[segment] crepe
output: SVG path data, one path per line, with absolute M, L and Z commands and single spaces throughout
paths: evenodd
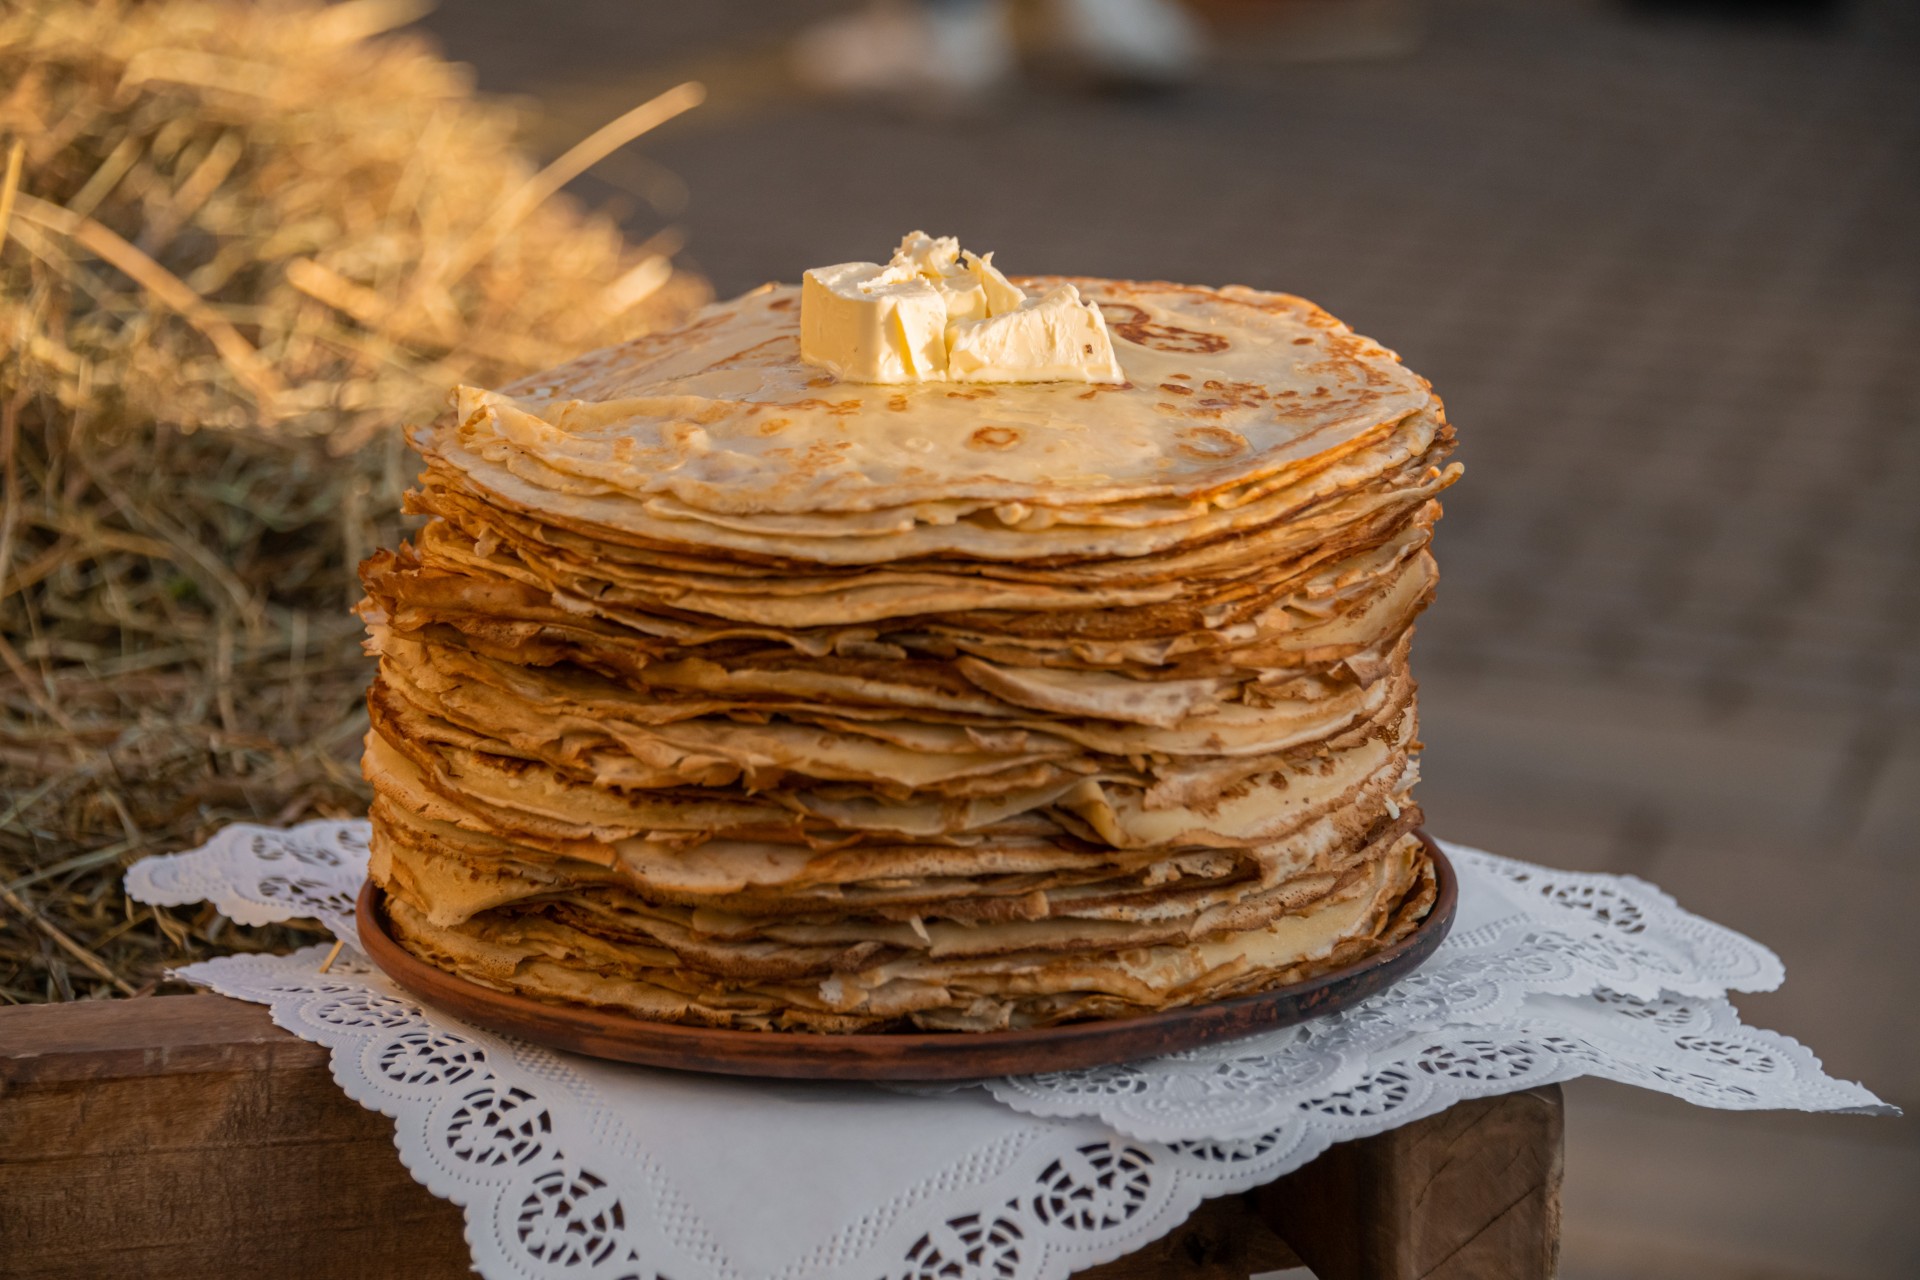
M 388 915 L 397 939 L 416 955 L 497 990 L 630 1013 L 658 1020 L 755 1030 L 880 1031 L 894 1027 L 975 1031 L 1046 1026 L 1093 1017 L 1121 1017 L 1246 994 L 1314 976 L 1405 938 L 1432 905 L 1435 881 L 1415 842 L 1407 838 L 1339 885 L 1252 929 L 1222 929 L 1198 940 L 1180 940 L 1160 929 L 1161 941 L 1073 950 L 1066 948 L 937 956 L 863 942 L 702 945 L 695 933 L 665 922 L 628 933 L 614 912 L 587 910 L 487 913 L 478 927 L 438 927 L 403 895 L 392 899 Z
M 1444 410 L 1424 380 L 1308 302 L 1249 290 L 1074 279 L 1103 310 L 1126 383 L 864 385 L 837 381 L 799 359 L 797 290 L 774 285 L 704 311 L 684 328 L 597 353 L 498 392 L 462 387 L 449 418 L 411 434 L 427 465 L 408 508 L 426 520 L 412 541 L 362 565 L 370 649 L 380 657 L 363 768 L 374 788 L 372 877 L 387 892 L 393 934 L 413 954 L 489 987 L 648 1018 L 763 1031 L 986 1030 L 1125 1016 L 1256 992 L 1365 956 L 1415 928 L 1434 892 L 1416 826 L 1417 707 L 1408 661 L 1414 620 L 1434 595 L 1436 496 L 1460 475 Z

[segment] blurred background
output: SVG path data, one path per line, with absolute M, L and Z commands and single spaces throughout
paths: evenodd
M 1815 1044 L 1830 1068 L 1911 1111 L 1920 1104 L 1920 858 L 1920 279 L 1920 8 L 1902 0 L 1208 0 L 1145 43 L 1177 58 L 1064 45 L 1039 5 L 997 9 L 993 31 L 965 0 L 874 15 L 840 1 L 444 0 L 413 27 L 474 72 L 480 91 L 519 96 L 524 141 L 547 160 L 640 101 L 689 79 L 706 86 L 706 102 L 597 163 L 567 189 L 677 271 L 682 303 L 798 276 L 808 265 L 881 257 L 913 227 L 994 251 L 1008 270 L 1245 284 L 1303 294 L 1399 352 L 1445 396 L 1469 472 L 1449 496 L 1438 551 L 1445 581 L 1418 639 L 1429 826 L 1446 838 L 1557 866 L 1635 874 L 1780 951 L 1790 978 L 1782 991 L 1739 1001 L 1748 1018 Z M 1570 1280 L 1913 1277 L 1920 1270 L 1920 1122 L 1711 1112 L 1601 1083 L 1570 1086 L 1565 1273 Z M 43 896 L 145 846 L 135 837 L 50 835 L 8 812 L 1 837 Z M 59 998 L 71 957 L 10 915 L 18 952 L 7 998 Z M 353 808 L 353 781 L 316 767 L 309 789 L 226 803 L 262 819 Z M 204 920 L 173 924 L 186 951 L 221 941 Z M 928 74 L 926 49 L 946 49 L 965 74 Z M 52 689 L 45 641 L 19 644 Z
M 634 201 L 639 227 L 672 220 L 720 296 L 824 262 L 875 258 L 915 226 L 993 250 L 1010 269 L 1251 285 L 1303 294 L 1400 352 L 1447 400 L 1468 477 L 1449 494 L 1438 547 L 1444 582 L 1417 641 L 1429 825 L 1447 838 L 1554 865 L 1639 875 L 1780 951 L 1790 976 L 1782 991 L 1739 1001 L 1748 1018 L 1813 1043 L 1831 1071 L 1920 1108 L 1920 486 L 1920 7 L 1905 3 L 1614 3 L 1598 0 L 1221 0 L 1196 8 L 1212 51 L 1184 88 L 1118 93 L 1035 57 L 1009 82 L 957 104 L 912 82 L 882 101 L 824 101 L 795 87 L 794 36 L 851 10 L 846 3 L 651 5 L 583 0 L 546 9 L 536 30 L 511 0 L 446 0 L 425 25 L 489 87 L 536 96 L 557 142 L 646 91 L 692 75 L 709 85 L 710 102 L 597 168 L 581 187 Z M 1565 1274 L 1570 1278 L 1920 1276 L 1920 1127 L 1915 1121 L 1707 1113 L 1618 1086 L 1570 1087 Z

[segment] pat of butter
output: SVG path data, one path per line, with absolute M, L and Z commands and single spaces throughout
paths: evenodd
M 974 323 L 954 326 L 948 333 L 947 367 L 950 380 L 978 382 L 1070 381 L 1118 383 L 1123 379 L 1099 310 L 1081 299 L 1075 286 L 1065 283 L 1015 310 Z
M 1124 381 L 1101 313 L 1068 284 L 1032 300 L 993 266 L 991 257 L 962 252 L 952 237 L 933 238 L 917 232 L 905 237 L 888 264 L 849 263 L 809 270 L 804 277 L 801 305 L 801 358 L 847 381 L 896 384 L 933 381 L 998 382 L 1070 381 L 1115 383 Z
M 941 294 L 922 279 L 886 280 L 887 271 L 872 263 L 850 263 L 807 271 L 802 286 L 801 339 L 803 360 L 825 368 L 842 380 L 897 384 L 945 377 L 947 308 Z

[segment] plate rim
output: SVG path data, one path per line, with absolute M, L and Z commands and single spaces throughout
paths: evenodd
M 415 998 L 497 1032 L 560 1050 L 639 1065 L 729 1075 L 795 1079 L 950 1080 L 1078 1069 L 1136 1060 L 1282 1028 L 1332 1014 L 1381 991 L 1424 963 L 1447 937 L 1458 910 L 1458 878 L 1450 859 L 1423 828 L 1414 828 L 1434 866 L 1438 889 L 1432 908 L 1412 933 L 1389 947 L 1315 978 L 1230 1000 L 1193 1005 L 1125 1018 L 1092 1020 L 1055 1027 L 985 1032 L 832 1033 L 740 1030 L 654 1021 L 623 1013 L 550 1003 L 485 987 L 420 960 L 400 946 L 384 927 L 384 891 L 367 878 L 356 899 L 356 927 L 361 946 L 377 969 Z M 1024 1051 L 1040 1059 L 1024 1068 L 1016 1064 Z M 1161 1032 L 1177 1033 L 1156 1044 Z

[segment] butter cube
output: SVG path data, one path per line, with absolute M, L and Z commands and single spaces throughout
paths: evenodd
M 919 275 L 882 279 L 892 273 L 876 264 L 856 262 L 809 270 L 802 281 L 801 358 L 851 382 L 903 383 L 943 379 L 946 366 L 945 331 L 948 321 L 947 305 L 940 291 Z
M 949 380 L 971 382 L 1079 381 L 1116 383 L 1124 380 L 1103 317 L 1096 307 L 1081 300 L 1076 287 L 1067 283 L 1013 311 L 983 320 L 951 326 L 947 334 L 947 369 Z
M 963 254 L 956 239 L 915 232 L 904 238 L 886 266 L 860 261 L 809 270 L 804 277 L 801 305 L 801 358 L 845 381 L 890 384 L 954 380 L 974 382 L 1124 382 L 1101 312 L 1066 284 L 1035 301 L 993 266 L 992 255 Z

